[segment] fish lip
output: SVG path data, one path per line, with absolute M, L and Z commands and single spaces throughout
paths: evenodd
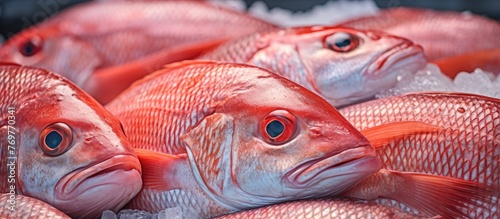
M 62 195 L 60 196 L 65 197 L 75 191 L 85 180 L 118 170 L 130 171 L 137 170 L 141 175 L 142 171 L 138 158 L 132 154 L 121 154 L 112 156 L 100 161 L 92 163 L 84 167 L 79 168 L 71 172 L 61 179 L 57 184 L 55 188 L 57 194 Z
M 312 160 L 307 161 L 299 165 L 285 175 L 284 179 L 289 187 L 298 189 L 310 187 L 311 185 L 316 183 L 317 176 L 328 170 L 342 167 L 365 161 L 368 159 L 373 159 L 377 158 L 376 152 L 372 145 L 368 144 L 364 144 L 338 153 L 336 153 Z M 337 175 L 351 174 L 349 172 L 338 173 Z M 323 178 L 330 178 L 336 176 L 336 175 L 332 175 Z
M 374 58 L 372 62 L 365 71 L 364 74 L 367 78 L 372 79 L 376 79 L 384 77 L 386 75 L 382 72 L 388 72 L 394 64 L 406 59 L 420 55 L 423 57 L 423 51 L 422 47 L 413 43 L 414 42 L 407 41 L 399 44 L 385 51 L 379 55 Z M 423 61 L 426 58 L 422 58 Z M 425 63 L 422 64 L 425 65 Z

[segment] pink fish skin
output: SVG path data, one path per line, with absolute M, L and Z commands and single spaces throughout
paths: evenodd
M 396 208 L 393 208 L 382 205 L 360 200 L 340 198 L 338 199 L 321 199 L 305 200 L 282 203 L 231 214 L 218 217 L 216 219 L 251 219 L 274 218 L 301 219 L 335 219 L 339 218 L 360 219 L 372 218 L 373 219 L 384 219 L 395 218 L 402 219 L 406 218 L 410 219 L 425 218 L 430 218 L 402 211 Z M 435 217 L 431 217 L 437 219 L 442 217 L 437 216 Z
M 112 97 L 107 96 L 101 97 L 106 92 L 96 93 L 97 86 L 108 86 L 108 90 L 121 83 L 126 84 L 115 88 L 123 90 L 134 81 L 170 62 L 195 57 L 200 51 L 195 50 L 183 55 L 169 55 L 176 48 L 183 47 L 195 43 L 202 43 L 206 47 L 213 45 L 208 42 L 232 38 L 259 31 L 275 28 L 273 25 L 239 12 L 211 5 L 205 2 L 189 1 L 94 1 L 88 3 L 80 4 L 57 15 L 36 26 L 25 30 L 9 39 L 0 49 L 0 60 L 40 67 L 60 73 L 92 95 L 101 102 L 108 102 Z M 149 65 L 140 71 L 125 76 L 121 75 L 108 80 L 106 84 L 102 85 L 95 80 L 96 74 L 106 74 L 106 69 L 122 65 L 158 53 L 162 53 L 159 64 Z
M 380 11 L 377 15 L 365 17 L 348 21 L 338 25 L 347 27 L 365 30 L 380 30 L 395 35 L 407 38 L 420 45 L 424 48 L 426 57 L 431 61 L 447 57 L 483 50 L 495 49 L 500 47 L 500 22 L 469 13 L 463 13 L 448 11 L 439 11 L 428 9 L 420 9 L 399 7 Z
M 348 123 L 328 102 L 297 84 L 266 70 L 253 66 L 241 64 L 226 64 L 209 61 L 183 61 L 169 66 L 135 83 L 110 103 L 106 107 L 122 121 L 127 135 L 135 148 L 143 168 L 143 189 L 126 207 L 153 212 L 158 212 L 166 208 L 180 206 L 187 218 L 208 218 L 237 211 L 290 200 L 336 194 L 354 185 L 367 176 L 379 170 L 379 162 L 372 147 L 363 136 Z
M 0 110 L 0 141 L 4 142 L 0 150 L 1 160 L 0 178 L 5 179 L 0 181 L 0 192 L 29 196 L 48 203 L 74 218 L 96 218 L 105 210 L 117 211 L 138 193 L 142 185 L 140 163 L 124 133 L 117 118 L 111 114 L 95 100 L 72 83 L 58 75 L 43 69 L 3 63 L 0 67 Z
M 19 195 L 12 196 L 8 194 L 0 194 L 0 218 L 19 218 L 42 219 L 71 219 L 71 218 L 59 210 L 48 204 L 42 201 L 27 196 Z M 16 206 L 12 209 L 15 211 L 12 211 L 10 202 L 14 202 L 11 200 L 15 200 Z
M 425 58 L 421 47 L 406 39 L 375 31 L 361 31 L 353 29 L 330 26 L 312 26 L 283 29 L 258 33 L 230 41 L 202 55 L 199 59 L 209 59 L 227 62 L 245 63 L 268 69 L 297 83 L 320 95 L 334 106 L 338 107 L 351 104 L 371 98 L 382 89 L 390 88 L 397 83 L 397 76 L 407 72 L 413 73 L 424 67 L 427 62 Z
M 398 138 L 388 139 L 377 152 L 383 161 L 383 167 L 390 170 L 425 173 L 457 178 L 490 186 L 494 188 L 493 195 L 484 197 L 475 201 L 479 206 L 468 204 L 461 208 L 463 214 L 473 218 L 499 218 L 500 198 L 499 200 L 500 175 L 500 100 L 478 95 L 455 93 L 416 93 L 375 100 L 348 107 L 341 110 L 342 115 L 356 127 L 360 130 L 364 130 L 386 124 L 397 122 L 415 121 L 426 123 L 440 128 L 436 130 L 428 130 L 419 134 L 404 135 Z M 381 199 L 377 202 L 406 209 L 403 205 L 397 202 Z M 372 197 L 371 190 L 366 189 L 364 195 Z

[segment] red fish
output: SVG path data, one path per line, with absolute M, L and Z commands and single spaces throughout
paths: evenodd
M 366 30 L 377 30 L 384 31 L 391 34 L 407 38 L 420 45 L 424 48 L 426 57 L 431 61 L 444 58 L 482 50 L 494 49 L 500 47 L 500 22 L 480 16 L 468 13 L 462 13 L 447 11 L 438 11 L 427 9 L 403 8 L 394 8 L 392 9 L 382 10 L 376 15 L 353 20 L 340 24 L 342 26 Z
M 356 130 L 326 101 L 304 88 L 278 75 L 257 67 L 241 64 L 227 64 L 205 61 L 187 61 L 171 65 L 135 83 L 106 107 L 123 122 L 126 133 L 136 150 L 143 168 L 143 189 L 129 204 L 128 208 L 157 212 L 169 207 L 180 206 L 187 218 L 205 218 L 284 201 L 335 194 L 345 190 L 379 169 L 379 162 L 375 157 L 375 150 L 360 133 Z
M 273 29 L 275 26 L 242 13 L 214 6 L 204 2 L 188 1 L 95 1 L 79 5 L 63 12 L 34 27 L 25 30 L 7 41 L 0 49 L 0 60 L 11 61 L 28 65 L 41 67 L 60 73 L 67 78 L 104 103 L 110 100 L 134 81 L 170 62 L 178 60 L 188 59 L 197 55 L 204 49 L 216 45 L 224 40 L 263 30 Z M 151 63 L 147 63 L 145 68 L 135 66 L 142 61 L 131 62 L 148 56 Z M 123 69 L 127 72 L 116 75 L 117 70 L 122 73 Z M 106 92 L 98 92 L 104 88 Z
M 42 69 L 17 65 L 1 64 L 0 69 L 0 110 L 0 139 L 2 143 L 0 150 L 1 159 L 0 180 L 0 193 L 24 195 L 38 199 L 56 207 L 73 218 L 91 218 L 99 216 L 103 210 L 118 210 L 137 194 L 141 187 L 141 167 L 138 159 L 126 138 L 119 121 L 95 100 L 72 83 L 58 75 Z
M 268 69 L 297 83 L 320 95 L 333 105 L 337 107 L 351 104 L 371 98 L 382 89 L 388 89 L 396 84 L 398 75 L 407 72 L 413 73 L 424 67 L 427 62 L 423 54 L 422 48 L 405 39 L 374 31 L 360 31 L 348 28 L 321 26 L 311 26 L 278 30 L 264 33 L 258 33 L 228 42 L 201 56 L 202 59 L 210 59 L 227 62 L 233 62 L 250 64 Z
M 493 49 L 491 50 L 479 51 L 452 57 L 445 58 L 434 61 L 435 64 L 438 65 L 442 73 L 453 79 L 461 72 L 473 72 L 476 68 L 480 68 L 481 70 L 493 73 L 497 75 L 500 74 L 500 49 Z
M 475 218 L 495 218 L 499 216 L 500 198 L 500 100 L 488 97 L 469 94 L 451 93 L 416 93 L 375 100 L 341 109 L 341 113 L 356 127 L 364 133 L 374 145 L 381 148 L 378 153 L 383 161 L 384 168 L 399 171 L 424 173 L 456 178 L 453 184 L 460 180 L 464 180 L 485 185 L 495 189 L 489 196 L 475 197 L 471 195 L 469 202 L 464 202 L 461 208 L 461 214 Z M 379 184 L 372 178 L 368 178 L 359 185 L 366 188 L 354 196 L 364 198 L 388 197 L 377 193 Z M 438 196 L 430 196 L 422 200 L 411 198 L 413 202 L 421 201 L 421 206 L 432 205 L 435 199 L 444 199 Z M 408 121 L 418 122 L 426 125 L 398 126 L 393 125 L 398 123 Z M 398 203 L 384 200 L 378 201 L 393 206 L 404 207 Z M 385 137 L 390 133 L 402 134 L 398 137 L 390 138 Z M 367 135 L 365 131 L 372 129 L 380 129 L 371 132 Z M 401 193 L 393 193 L 394 196 L 401 196 Z M 415 133 L 411 134 L 404 133 L 408 130 Z M 440 189 L 440 185 L 435 183 L 436 189 Z M 444 204 L 449 202 L 445 199 Z
M 19 218 L 42 219 L 71 219 L 71 218 L 59 210 L 48 204 L 42 201 L 27 196 L 19 195 L 0 194 L 0 218 Z M 14 211 L 11 210 L 11 203 L 15 203 Z
M 399 218 L 429 218 L 402 211 L 398 209 L 354 199 L 318 199 L 316 200 L 303 200 L 277 204 L 223 216 L 216 218 L 219 219 L 251 219 L 274 218 L 299 219 L 313 218 L 330 219 L 344 218 L 355 219 L 364 219 L 369 218 L 376 219 Z M 442 217 L 432 217 L 436 219 Z

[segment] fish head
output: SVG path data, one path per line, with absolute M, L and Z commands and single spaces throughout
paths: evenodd
M 104 210 L 112 210 L 116 212 L 138 193 L 142 185 L 141 168 L 139 161 L 125 135 L 119 121 L 95 100 L 68 81 L 53 80 L 50 88 L 23 100 L 16 113 L 18 120 L 16 124 L 20 136 L 18 152 L 18 177 L 19 193 L 39 199 L 52 205 L 74 218 L 92 218 L 99 217 Z
M 194 130 L 203 127 L 198 131 L 191 130 L 191 137 L 185 139 L 188 143 L 188 154 L 192 161 L 197 176 L 206 186 L 206 192 L 213 195 L 223 205 L 241 209 L 301 198 L 317 197 L 337 194 L 356 184 L 369 175 L 378 171 L 382 165 L 375 151 L 366 138 L 341 116 L 335 108 L 319 96 L 293 82 L 269 72 L 267 76 L 247 80 L 256 81 L 254 85 L 234 91 L 235 95 L 215 109 L 215 113 L 204 119 Z M 194 149 L 195 142 L 202 142 L 207 147 Z M 195 137 L 197 141 L 188 141 Z
M 371 31 L 362 31 L 348 28 L 338 27 L 313 26 L 291 29 L 279 41 L 293 44 L 304 69 L 307 87 L 319 94 L 335 106 L 343 106 L 371 98 L 381 90 L 390 88 L 396 84 L 398 76 L 405 73 L 413 73 L 425 66 L 426 62 L 422 47 L 406 39 L 381 32 Z
M 102 60 L 96 50 L 88 43 L 68 31 L 56 27 L 43 25 L 26 29 L 8 39 L 0 48 L 0 60 L 7 62 L 14 62 L 19 64 L 44 68 L 60 74 L 79 86 L 83 86 L 94 70 L 102 64 Z

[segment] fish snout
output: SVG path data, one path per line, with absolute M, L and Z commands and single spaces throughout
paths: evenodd
M 298 165 L 284 176 L 283 180 L 285 181 L 287 186 L 293 189 L 306 189 L 311 192 L 310 197 L 321 195 L 328 195 L 337 194 L 342 192 L 359 182 L 366 177 L 380 170 L 381 166 L 381 160 L 377 157 L 375 149 L 369 144 L 361 144 L 342 151 L 336 151 L 304 162 Z
M 140 163 L 137 157 L 133 154 L 120 154 L 75 170 L 64 177 L 58 182 L 55 188 L 54 206 L 63 211 L 72 217 L 77 217 L 82 218 L 99 216 L 105 210 L 112 210 L 117 211 L 122 207 L 138 193 L 142 186 L 141 172 L 142 172 Z M 95 209 L 89 212 L 88 209 Z
M 366 78 L 370 80 L 379 79 L 383 79 L 396 74 L 392 74 L 397 71 L 405 71 L 413 73 L 423 68 L 427 62 L 423 52 L 423 48 L 419 45 L 415 44 L 411 41 L 397 36 L 387 36 L 380 40 L 385 41 L 381 45 L 381 52 L 373 58 L 371 63 L 368 66 L 364 74 Z

